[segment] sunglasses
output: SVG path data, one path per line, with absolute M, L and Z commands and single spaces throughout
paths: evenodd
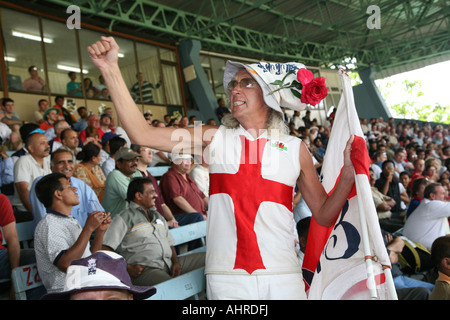
M 256 88 L 258 85 L 256 81 L 250 78 L 244 78 L 239 81 L 235 80 L 231 80 L 228 85 L 227 88 L 227 93 L 230 94 L 231 94 L 232 90 L 239 84 L 240 88 Z

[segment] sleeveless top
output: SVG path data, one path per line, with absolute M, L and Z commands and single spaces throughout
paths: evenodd
M 221 125 L 209 145 L 209 153 L 210 187 L 207 234 L 206 273 L 237 274 L 265 274 L 300 273 L 301 269 L 296 250 L 297 238 L 292 210 L 294 189 L 300 173 L 299 155 L 301 140 L 295 137 L 287 135 L 267 137 L 267 132 L 255 139 L 241 126 L 230 130 Z

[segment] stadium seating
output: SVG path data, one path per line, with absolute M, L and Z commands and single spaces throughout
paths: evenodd
M 206 281 L 203 267 L 180 276 L 164 282 L 155 286 L 158 292 L 149 299 L 151 300 L 182 300 L 192 297 L 199 298 L 201 293 L 204 293 L 206 286 Z M 15 268 L 12 273 L 12 278 L 17 300 L 26 300 L 26 291 L 43 285 L 39 277 L 36 263 Z M 175 245 L 180 245 L 199 238 L 205 239 L 206 233 L 206 221 L 196 223 L 176 228 L 170 230 L 176 241 Z M 19 238 L 20 242 L 32 240 L 31 230 L 27 223 L 20 223 L 18 228 Z M 206 250 L 206 246 L 204 241 L 204 246 L 188 252 L 183 253 L 183 255 Z

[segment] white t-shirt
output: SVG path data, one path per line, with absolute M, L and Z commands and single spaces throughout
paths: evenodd
M 28 154 L 21 156 L 16 162 L 14 166 L 14 183 L 23 182 L 28 182 L 28 190 L 30 190 L 32 185 L 35 178 L 46 175 L 51 173 L 50 162 L 50 156 L 45 157 L 43 160 L 43 167 L 40 166 L 38 162 L 34 159 L 32 155 L 28 153 Z M 17 207 L 21 211 L 27 211 L 21 200 L 19 195 L 15 183 L 14 185 L 14 195 L 11 202 L 13 206 Z
M 403 230 L 403 235 L 412 241 L 422 244 L 429 250 L 431 250 L 432 243 L 437 238 L 449 234 L 449 226 L 448 217 L 450 217 L 450 202 L 447 201 L 431 200 L 424 198 L 420 204 L 406 220 Z

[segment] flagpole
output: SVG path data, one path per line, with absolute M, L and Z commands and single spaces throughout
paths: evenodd
M 359 212 L 361 227 L 362 238 L 364 250 L 365 261 L 368 279 L 367 281 L 367 285 L 372 299 L 378 299 L 378 296 L 376 288 L 376 284 L 373 265 L 373 258 L 372 254 L 370 250 L 370 245 L 368 227 L 366 218 L 366 214 L 364 208 L 361 197 L 357 197 L 359 208 Z M 392 276 L 391 269 L 392 268 L 383 266 L 384 272 L 386 279 L 386 283 L 389 293 L 389 297 L 393 300 L 398 300 Z M 339 68 L 339 73 L 343 82 L 343 88 L 348 84 L 349 86 L 349 77 L 343 68 Z M 356 172 L 354 171 L 356 188 L 361 190 L 361 187 L 357 178 Z M 346 99 L 351 99 L 347 95 Z M 348 83 L 344 84 L 345 80 Z M 356 134 L 354 132 L 350 134 Z
M 362 239 L 364 250 L 365 261 L 368 279 L 367 280 L 367 286 L 369 290 L 372 300 L 378 299 L 378 295 L 376 289 L 376 285 L 375 276 L 373 270 L 372 259 L 372 255 L 370 251 L 370 246 L 367 225 L 366 218 L 364 210 L 363 211 L 364 206 L 362 202 L 361 197 L 356 197 L 358 201 L 361 226 Z M 355 174 L 355 181 L 357 190 L 360 189 L 359 184 L 356 173 Z
M 366 216 L 364 209 L 364 206 L 360 197 L 357 197 L 358 201 L 359 208 L 359 212 L 361 224 L 361 228 L 362 238 L 364 249 L 365 262 L 367 271 L 368 278 L 367 282 L 367 286 L 370 292 L 372 300 L 378 299 L 378 295 L 376 289 L 376 285 L 375 276 L 373 270 L 373 258 L 372 254 L 370 250 L 370 246 L 367 223 Z M 391 300 L 398 300 L 397 294 L 395 288 L 390 267 L 384 267 L 383 269 L 386 279 L 386 283 Z M 355 181 L 357 190 L 360 189 L 359 182 L 355 172 Z
M 385 267 L 384 269 L 384 273 L 386 277 L 386 281 L 388 288 L 389 292 L 389 296 L 390 296 L 392 300 L 398 300 L 397 292 L 396 292 L 390 267 Z

